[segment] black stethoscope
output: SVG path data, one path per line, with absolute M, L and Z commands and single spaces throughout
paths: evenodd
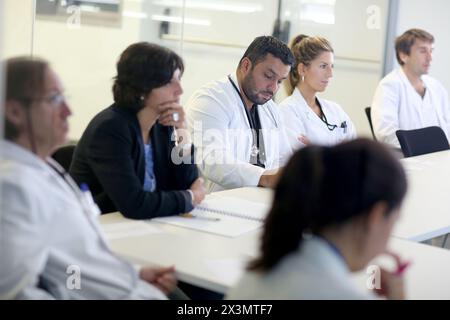
M 244 110 L 248 120 L 252 133 L 252 140 L 253 138 L 252 146 L 250 152 L 251 157 L 256 160 L 256 164 L 253 160 L 252 163 L 253 164 L 260 167 L 265 168 L 265 152 L 260 150 L 260 144 L 263 150 L 264 144 L 263 137 L 259 135 L 258 129 L 262 128 L 256 128 L 257 125 L 254 122 L 249 112 L 245 106 L 246 106 L 245 102 L 237 86 L 232 79 L 230 74 L 228 75 L 228 79 L 239 96 L 243 105 Z M 258 109 L 255 108 L 256 118 L 259 119 Z M 261 127 L 260 123 L 258 127 Z M 276 126 L 276 121 L 275 124 Z
M 333 131 L 338 128 L 344 129 L 343 130 L 345 135 L 346 132 L 347 134 L 347 125 L 346 121 L 343 121 L 340 125 L 340 126 L 334 124 L 330 124 L 328 121 L 326 116 L 320 103 L 318 99 L 316 97 L 316 102 L 319 107 L 321 114 L 320 118 L 322 122 L 326 125 L 329 131 Z

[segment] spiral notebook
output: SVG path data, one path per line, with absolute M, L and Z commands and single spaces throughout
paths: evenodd
M 235 237 L 256 229 L 261 227 L 269 210 L 269 206 L 267 204 L 245 200 L 237 198 L 220 196 L 212 194 L 207 196 L 205 200 L 191 212 L 186 216 L 176 216 L 152 219 L 153 222 L 165 223 L 209 233 L 231 237 Z

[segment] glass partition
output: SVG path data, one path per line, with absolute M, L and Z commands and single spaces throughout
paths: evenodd
M 336 53 L 335 75 L 331 85 L 323 96 L 341 104 L 355 122 L 359 133 L 368 135 L 370 131 L 363 109 L 370 103 L 382 70 L 388 6 L 388 0 L 242 0 L 80 0 L 5 0 L 5 29 L 15 31 L 5 33 L 4 52 L 6 57 L 23 54 L 40 56 L 50 61 L 54 68 L 61 76 L 65 85 L 74 114 L 71 118 L 70 139 L 78 139 L 93 116 L 112 102 L 111 87 L 118 55 L 130 44 L 139 41 L 150 41 L 169 47 L 182 55 L 187 65 L 183 81 L 185 94 L 182 99 L 184 103 L 195 90 L 205 83 L 234 72 L 238 62 L 249 43 L 258 35 L 275 35 L 286 42 L 299 33 L 324 36 L 332 42 Z M 280 101 L 286 96 L 281 89 L 275 100 Z
M 37 15 L 34 30 L 35 36 L 33 54 L 44 57 L 50 61 L 64 81 L 73 113 L 71 120 L 70 138 L 75 140 L 79 138 L 90 120 L 97 113 L 112 103 L 112 79 L 115 75 L 115 64 L 120 54 L 129 44 L 140 41 L 147 41 L 162 44 L 158 36 L 160 21 L 155 20 L 154 16 L 162 13 L 162 8 L 155 6 L 151 0 L 141 1 L 120 1 L 116 0 L 104 1 L 72 1 L 71 5 L 68 1 L 37 0 L 37 3 L 51 2 L 55 7 L 52 14 Z M 179 52 L 179 41 L 171 44 L 171 48 Z M 60 5 L 64 2 L 66 15 Z

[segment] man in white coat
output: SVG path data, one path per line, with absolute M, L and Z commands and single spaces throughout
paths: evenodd
M 277 106 L 272 99 L 283 81 L 287 78 L 294 59 L 288 47 L 282 42 L 271 36 L 262 36 L 256 38 L 247 49 L 239 63 L 235 74 L 231 74 L 221 80 L 210 82 L 195 92 L 187 104 L 187 115 L 188 125 L 197 149 L 196 161 L 206 181 L 206 187 L 209 192 L 248 186 L 273 187 L 277 180 L 277 171 L 288 159 L 292 153 Z
M 396 39 L 396 51 L 397 59 L 401 67 L 387 75 L 379 84 L 372 102 L 372 118 L 375 135 L 379 141 L 389 144 L 395 147 L 400 147 L 396 134 L 396 130 L 410 130 L 433 126 L 441 127 L 450 141 L 450 108 L 447 91 L 437 80 L 427 75 L 432 61 L 434 38 L 430 33 L 419 29 L 411 29 Z

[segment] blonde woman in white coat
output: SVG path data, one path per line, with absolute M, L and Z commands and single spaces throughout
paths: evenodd
M 281 111 L 290 143 L 294 150 L 308 144 L 327 145 L 334 145 L 346 140 L 350 140 L 356 138 L 355 128 L 350 118 L 337 103 L 317 97 L 317 93 L 324 92 L 333 76 L 334 58 L 334 52 L 332 46 L 326 39 L 319 37 L 310 37 L 303 35 L 299 35 L 291 42 L 291 48 L 296 61 L 290 73 L 290 84 L 293 89 L 291 95 L 280 104 Z
M 272 207 L 265 222 L 259 256 L 248 267 L 248 271 L 229 294 L 228 298 L 245 300 L 260 299 L 369 299 L 378 297 L 364 286 L 358 286 L 354 281 L 351 273 L 363 270 L 374 257 L 386 251 L 386 246 L 392 229 L 399 216 L 399 209 L 406 192 L 406 176 L 401 166 L 385 147 L 374 141 L 366 139 L 358 139 L 331 147 L 317 146 L 308 146 L 296 152 L 286 166 L 276 188 Z M 397 255 L 390 253 L 396 262 L 397 270 L 380 269 L 381 287 L 377 294 L 390 299 L 404 299 L 404 289 L 402 272 L 407 264 L 403 263 Z

